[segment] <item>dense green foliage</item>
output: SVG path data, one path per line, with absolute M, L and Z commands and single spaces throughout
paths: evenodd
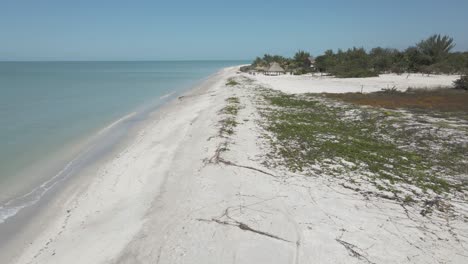
M 287 71 L 297 74 L 302 74 L 314 71 L 332 74 L 338 77 L 365 77 L 376 76 L 381 73 L 394 73 L 401 74 L 405 72 L 411 73 L 440 74 L 458 74 L 468 72 L 468 52 L 451 52 L 455 45 L 453 39 L 447 36 L 434 35 L 404 50 L 400 50 L 388 48 L 377 47 L 367 51 L 362 48 L 352 48 L 345 51 L 339 49 L 336 53 L 332 50 L 327 50 L 324 54 L 317 57 L 313 66 L 311 65 L 310 54 L 303 51 L 298 51 L 293 58 L 286 58 L 282 56 L 265 54 L 263 58 L 257 57 L 253 63 L 250 69 L 258 67 L 267 67 L 273 62 L 277 62 Z
M 403 51 L 392 49 L 378 47 L 373 49 L 368 53 L 363 49 L 357 49 L 355 48 L 344 51 L 338 50 L 337 54 L 330 50 L 325 52 L 325 54 L 317 57 L 316 64 L 316 68 L 321 72 L 326 72 L 341 77 L 362 77 L 376 75 L 380 73 L 389 73 L 391 72 L 400 74 L 404 72 L 417 72 L 429 74 L 452 73 L 460 73 L 468 71 L 468 52 L 462 53 L 450 53 L 454 46 L 453 39 L 447 36 L 434 35 L 420 42 L 416 45 L 408 48 Z
M 442 61 L 449 53 L 453 49 L 455 45 L 453 42 L 453 38 L 446 36 L 441 37 L 441 35 L 433 35 L 427 39 L 420 42 L 417 45 L 418 50 L 423 54 L 429 58 L 431 63 L 436 63 Z
M 454 85 L 457 90 L 458 89 L 468 90 L 468 75 L 464 75 L 459 79 L 454 82 Z
M 313 68 L 311 68 L 311 62 L 309 58 L 311 57 L 310 53 L 303 51 L 298 51 L 293 58 L 287 58 L 282 56 L 265 54 L 261 59 L 261 57 L 257 57 L 252 64 L 252 66 L 244 69 L 248 70 L 252 68 L 254 69 L 260 67 L 268 68 L 272 62 L 276 62 L 287 71 L 291 72 L 295 74 L 303 74 L 308 73 L 313 71 Z
M 372 59 L 363 48 L 354 48 L 348 50 L 344 52 L 340 50 L 335 55 L 332 50 L 325 51 L 325 55 L 318 57 L 316 61 L 316 66 L 319 71 L 325 71 L 331 74 L 341 78 L 358 77 L 369 77 L 378 75 L 376 71 L 371 70 L 372 64 Z

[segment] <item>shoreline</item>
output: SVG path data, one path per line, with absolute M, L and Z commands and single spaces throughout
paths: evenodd
M 27 193 L 59 172 L 70 160 L 74 159 L 88 142 L 99 130 L 130 113 L 148 111 L 158 106 L 161 100 L 167 101 L 168 98 L 160 98 L 174 91 L 182 92 L 191 88 L 198 82 L 226 65 L 234 63 L 227 61 L 225 62 L 163 63 L 158 62 L 144 63 L 133 62 L 111 63 L 91 63 L 84 65 L 77 63 L 68 63 L 47 66 L 37 63 L 2 64 L 2 74 L 6 74 L 2 80 L 7 92 L 2 101 L 2 110 L 1 119 L 3 128 L 0 157 L 2 157 L 0 179 L 0 207 L 9 200 Z M 44 96 L 35 101 L 33 94 L 42 92 Z M 19 74 L 29 81 L 25 82 L 14 79 Z M 15 98 L 21 98 L 21 93 L 30 94 L 17 103 Z M 40 78 L 35 79 L 41 71 L 45 71 Z M 176 69 L 174 73 L 168 73 L 172 68 Z M 0 209 L 0 220 L 3 212 Z
M 222 70 L 206 79 L 203 83 L 171 101 L 149 115 L 147 121 L 135 130 L 123 146 L 82 173 L 82 177 L 67 185 L 57 199 L 51 200 L 38 218 L 23 233 L 24 244 L 8 245 L 16 249 L 24 247 L 12 263 L 305 263 L 316 261 L 323 263 L 440 263 L 462 263 L 468 259 L 464 251 L 467 241 L 465 216 L 468 209 L 463 199 L 449 201 L 457 210 L 456 215 L 450 216 L 434 207 L 432 212 L 428 214 L 424 196 L 414 196 L 413 203 L 404 203 L 385 189 L 380 189 L 366 181 L 366 171 L 345 170 L 351 163 L 339 156 L 327 171 L 328 161 L 315 160 L 312 170 L 298 171 L 280 163 L 288 161 L 288 156 L 272 155 L 272 143 L 279 142 L 268 128 L 270 114 L 295 113 L 310 109 L 303 107 L 304 102 L 296 103 L 295 98 L 308 97 L 318 103 L 307 105 L 318 115 L 329 115 L 322 123 L 335 122 L 329 112 L 347 116 L 339 119 L 354 126 L 358 124 L 349 119 L 358 111 L 381 111 L 364 107 L 350 111 L 332 111 L 328 107 L 341 107 L 338 101 L 328 101 L 319 94 L 305 94 L 285 97 L 290 100 L 282 101 L 284 95 L 238 72 L 236 66 Z M 291 85 L 285 85 L 281 89 L 290 91 L 295 88 Z M 277 106 L 268 101 L 272 96 L 276 98 Z M 295 109 L 284 107 L 280 103 L 287 103 Z M 346 129 L 332 130 L 328 133 L 341 132 Z M 437 194 L 428 191 L 426 198 Z M 397 182 L 394 188 L 402 188 Z M 314 121 L 309 129 L 314 130 Z M 294 161 L 298 156 L 289 156 Z
M 15 186 L 14 191 L 10 191 L 0 202 L 0 210 L 4 210 L 0 216 L 0 235 L 1 233 L 1 224 L 17 214 L 17 212 L 25 208 L 32 206 L 39 201 L 44 194 L 57 183 L 73 176 L 63 174 L 76 174 L 80 172 L 69 172 L 84 169 L 88 166 L 92 165 L 93 161 L 89 161 L 85 164 L 76 166 L 75 163 L 82 163 L 83 158 L 96 149 L 106 145 L 110 148 L 119 144 L 120 138 L 110 142 L 101 143 L 109 136 L 118 133 L 123 137 L 133 129 L 136 123 L 142 122 L 149 115 L 180 95 L 188 92 L 198 86 L 205 80 L 218 72 L 216 71 L 207 76 L 193 81 L 191 84 L 185 83 L 175 90 L 149 100 L 126 113 L 122 116 L 110 121 L 103 127 L 98 127 L 94 130 L 86 134 L 77 137 L 61 148 L 45 154 L 46 158 L 39 158 L 33 163 L 24 168 L 14 175 L 36 175 L 36 179 L 27 179 L 28 184 Z M 133 123 L 130 125 L 126 125 L 122 123 Z M 126 130 L 116 132 L 117 129 Z
M 95 175 L 101 173 L 102 166 L 116 160 L 128 148 L 135 144 L 135 140 L 133 137 L 141 137 L 141 133 L 144 133 L 145 128 L 149 127 L 158 121 L 163 112 L 167 111 L 180 101 L 177 96 L 181 95 L 187 97 L 204 88 L 206 83 L 212 81 L 223 69 L 204 78 L 198 81 L 187 90 L 177 91 L 162 96 L 158 99 L 167 101 L 149 108 L 142 105 L 142 113 L 139 113 L 135 124 L 127 129 L 119 138 L 110 148 L 103 153 L 98 152 L 98 156 L 94 155 L 92 162 L 81 167 L 78 173 L 67 179 L 61 185 L 50 193 L 45 195 L 43 200 L 35 208 L 18 213 L 19 221 L 16 219 L 15 223 L 11 223 L 5 222 L 6 232 L 10 234 L 6 241 L 2 241 L 5 246 L 2 246 L 2 251 L 0 255 L 0 260 L 9 260 L 14 255 L 18 255 L 21 248 L 29 246 L 26 240 L 31 240 L 31 236 L 35 237 L 39 230 L 44 229 L 53 225 L 46 219 L 55 219 L 62 218 L 70 210 L 63 206 L 61 201 L 70 200 L 69 194 L 73 192 L 74 198 L 80 195 L 78 190 L 84 190 L 94 181 Z M 98 138 L 105 136 L 111 130 L 115 131 L 114 127 L 126 122 L 135 115 L 131 113 L 99 130 L 94 136 Z M 10 230 L 15 230 L 17 226 L 26 226 L 20 234 Z M 147 116 L 141 120 L 143 115 Z M 31 216 L 35 221 L 30 220 Z M 41 222 L 36 220 L 41 218 Z M 5 254 L 6 250 L 10 252 Z M 1 239 L 5 239 L 4 235 Z M 8 244 L 4 244 L 7 240 Z M 8 256 L 3 257 L 4 254 Z
M 113 137 L 118 134 L 122 137 L 128 134 L 134 124 L 128 125 L 123 123 L 136 123 L 150 112 L 157 111 L 158 108 L 167 103 L 176 92 L 172 92 L 161 96 L 152 102 L 139 107 L 127 114 L 88 134 L 83 135 L 68 144 L 59 150 L 52 153 L 47 153 L 48 157 L 37 161 L 17 174 L 20 175 L 27 174 L 42 175 L 25 185 L 15 189 L 20 190 L 19 194 L 4 199 L 0 204 L 0 209 L 7 212 L 0 216 L 0 225 L 12 218 L 21 210 L 28 207 L 33 206 L 50 190 L 57 184 L 66 180 L 92 164 L 94 161 L 90 160 L 89 155 L 95 156 L 94 152 L 102 152 L 97 149 L 106 148 L 112 148 L 118 145 L 120 139 L 109 140 L 108 137 Z M 118 131 L 119 129 L 125 131 Z M 51 177 L 47 175 L 54 175 Z

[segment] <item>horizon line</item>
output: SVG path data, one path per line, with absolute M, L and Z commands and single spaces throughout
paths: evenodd
M 141 60 L 136 59 L 134 60 L 0 60 L 0 62 L 185 62 L 206 61 L 239 61 L 250 61 L 253 59 L 167 59 Z

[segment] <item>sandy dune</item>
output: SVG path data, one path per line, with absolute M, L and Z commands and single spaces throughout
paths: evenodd
M 407 212 L 399 204 L 371 197 L 367 198 L 324 177 L 307 177 L 263 167 L 261 163 L 264 152 L 259 136 L 261 129 L 255 121 L 259 117 L 255 107 L 255 98 L 252 90 L 224 85 L 228 77 L 236 76 L 236 68 L 228 68 L 218 73 L 197 89 L 164 107 L 154 115 L 154 119 L 127 148 L 96 170 L 89 171 L 91 181 L 69 189 L 68 197 L 47 226 L 32 242 L 17 259 L 16 263 L 268 263 L 462 263 L 468 262 L 467 246 L 468 226 L 464 223 L 456 222 L 451 224 L 465 232 L 456 240 L 447 228 L 435 220 L 422 217 L 416 212 Z M 218 136 L 220 115 L 219 110 L 225 106 L 225 100 L 232 96 L 238 97 L 242 106 L 237 118 L 239 124 L 234 135 L 228 138 Z M 225 162 L 208 163 L 222 142 L 229 142 L 229 150 L 222 155 Z M 267 83 L 282 90 L 289 77 L 267 77 L 279 81 Z M 309 91 L 304 85 L 287 91 L 293 92 Z
M 245 75 L 269 86 L 274 89 L 289 93 L 320 93 L 324 92 L 329 93 L 363 92 L 365 93 L 378 91 L 394 87 L 399 90 L 404 91 L 408 88 L 430 88 L 452 86 L 454 80 L 458 79 L 459 75 L 438 75 L 406 74 L 401 75 L 391 74 L 383 74 L 378 77 L 362 78 L 336 78 L 327 76 L 313 75 L 294 76 L 294 75 L 269 76 L 261 75 L 251 75 L 245 74 Z

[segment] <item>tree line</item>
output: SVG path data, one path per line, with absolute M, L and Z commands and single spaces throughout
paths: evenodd
M 279 63 L 285 70 L 294 74 L 302 74 L 312 72 L 321 72 L 344 78 L 377 76 L 382 73 L 395 73 L 399 74 L 406 73 L 443 74 L 466 74 L 468 71 L 468 52 L 451 52 L 455 46 L 454 39 L 448 36 L 433 35 L 428 38 L 423 40 L 403 50 L 388 48 L 377 47 L 367 51 L 363 48 L 352 48 L 345 50 L 339 49 L 336 53 L 332 50 L 327 50 L 321 55 L 316 57 L 314 61 L 310 59 L 311 55 L 307 52 L 303 51 L 298 51 L 293 58 L 287 58 L 282 56 L 265 54 L 263 57 L 257 57 L 249 68 L 267 67 L 273 62 Z

